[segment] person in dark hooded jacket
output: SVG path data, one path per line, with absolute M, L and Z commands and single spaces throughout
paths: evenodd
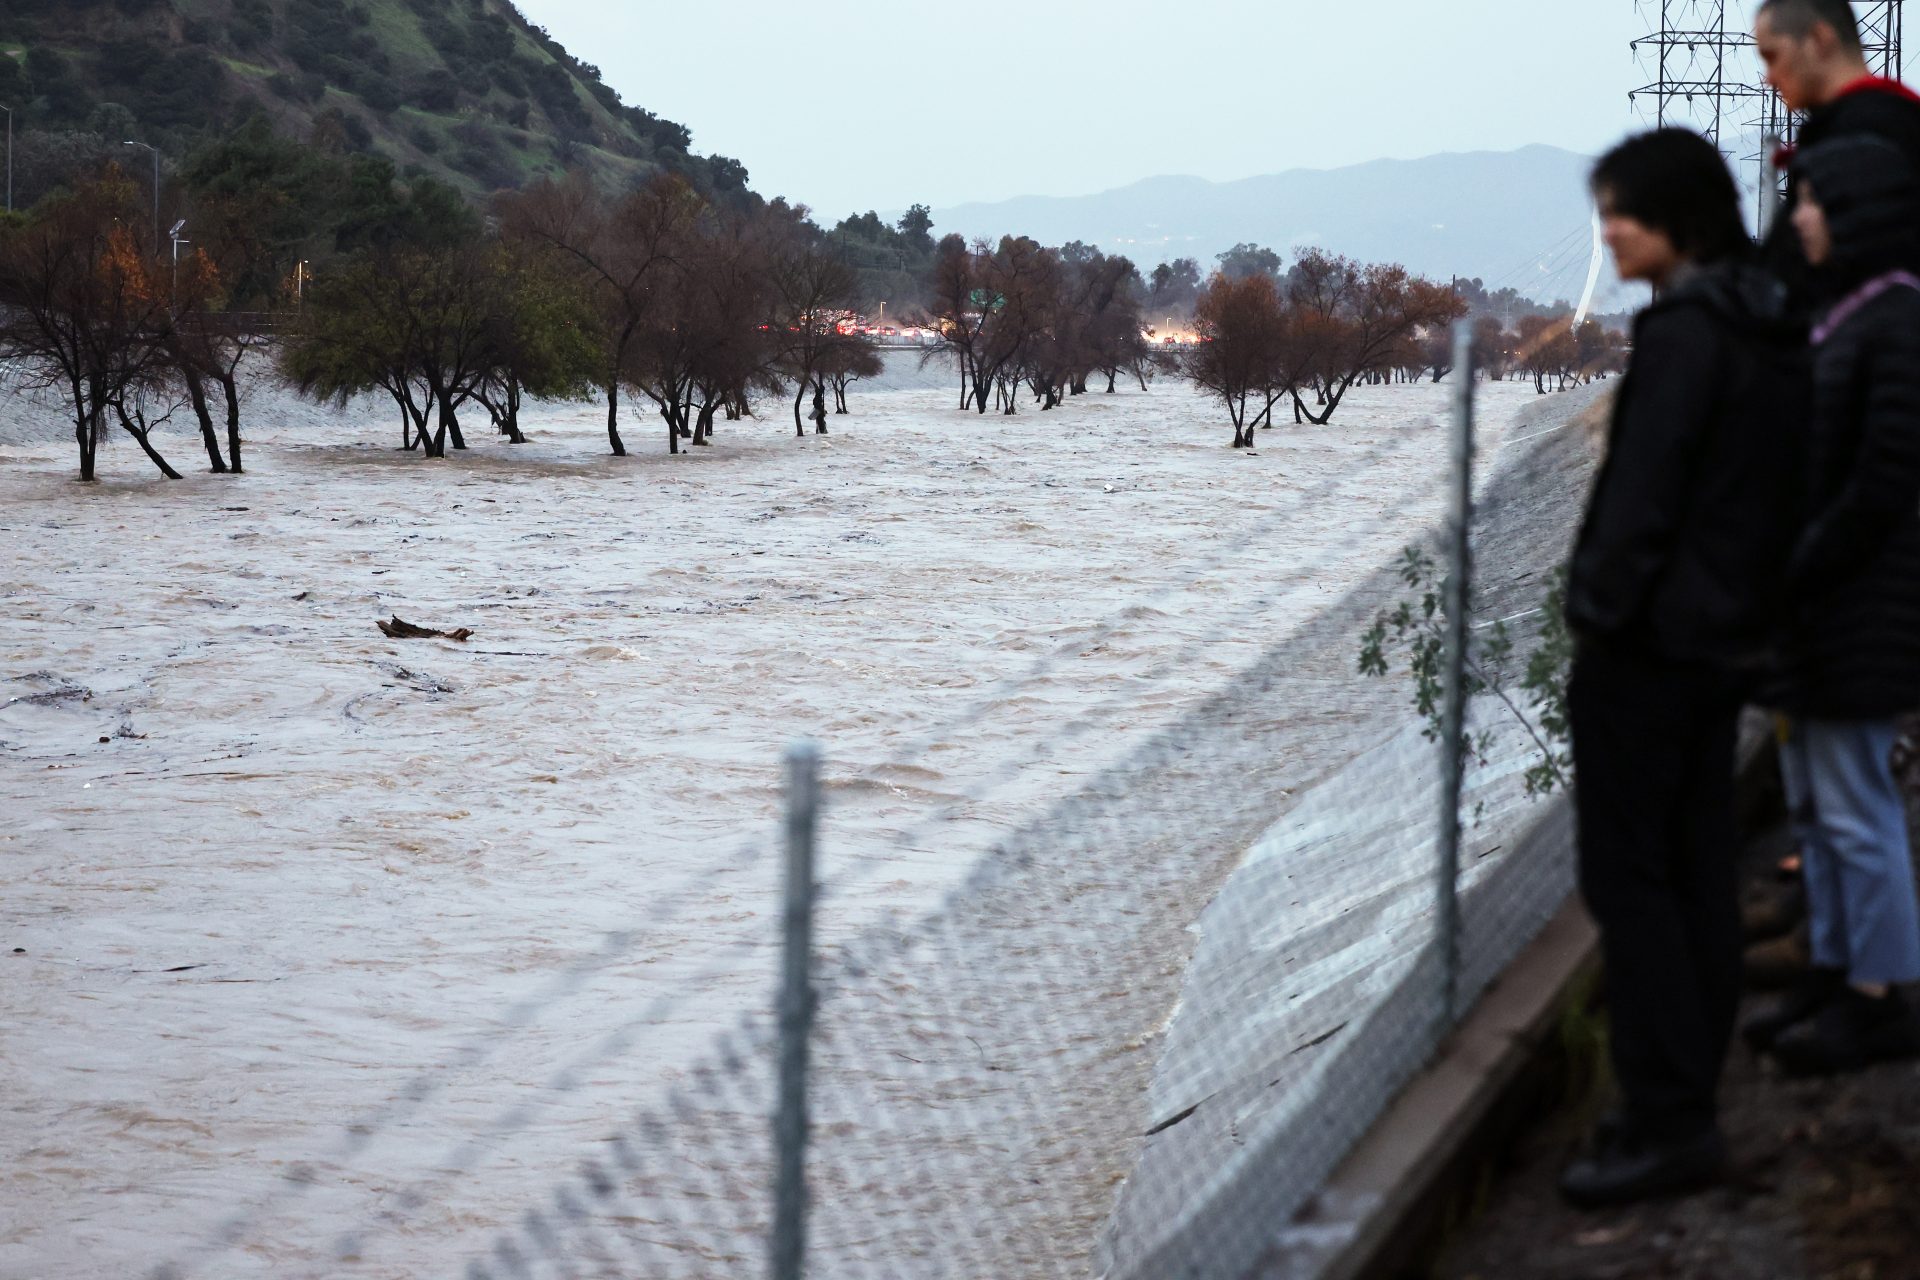
M 1794 992 L 1747 1027 L 1747 1037 L 1793 1072 L 1814 1073 L 1857 1068 L 1871 1061 L 1920 1055 L 1920 1026 L 1895 985 L 1920 981 L 1920 915 L 1902 797 L 1890 763 L 1900 714 L 1920 708 L 1920 279 L 1909 268 L 1920 256 L 1920 176 L 1900 150 L 1876 138 L 1846 138 L 1806 149 L 1795 158 L 1793 224 L 1830 304 L 1814 326 L 1814 406 L 1806 475 L 1807 525 L 1786 570 L 1792 609 L 1781 680 L 1769 699 L 1790 716 L 1782 766 L 1805 868 L 1813 968 Z
M 1755 14 L 1755 44 L 1766 70 L 1766 79 L 1790 111 L 1805 114 L 1798 133 L 1798 146 L 1808 149 L 1845 138 L 1875 137 L 1900 149 L 1910 163 L 1920 170 L 1920 96 L 1898 81 L 1870 73 L 1857 16 L 1848 0 L 1764 0 Z M 1811 269 L 1790 218 L 1798 193 L 1789 187 L 1785 215 L 1774 220 L 1765 245 L 1765 257 L 1771 269 L 1785 281 L 1803 311 L 1819 303 L 1820 274 Z M 1791 162 L 1792 148 L 1782 153 L 1783 169 Z
M 1584 1207 L 1618 1203 L 1689 1188 L 1717 1177 L 1726 1155 L 1717 1120 L 1717 1085 L 1737 1014 L 1741 961 L 1732 794 L 1737 718 L 1777 632 L 1779 580 L 1796 533 L 1798 459 L 1808 400 L 1801 330 L 1789 319 L 1785 288 L 1760 268 L 1742 223 L 1737 186 L 1715 147 L 1694 133 L 1667 128 L 1631 139 L 1598 162 L 1592 183 L 1620 275 L 1654 284 L 1658 297 L 1636 320 L 1631 365 L 1617 395 L 1606 453 L 1570 565 L 1566 612 L 1578 646 L 1568 693 L 1575 767 L 1581 889 L 1601 930 L 1614 1067 L 1625 1105 L 1560 1181 L 1566 1198 Z

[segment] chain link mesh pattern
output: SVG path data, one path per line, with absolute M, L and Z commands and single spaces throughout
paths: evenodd
M 812 1077 L 807 1274 L 818 1277 L 1100 1277 L 1153 1280 L 1291 1273 L 1289 1223 L 1447 1031 L 1433 892 L 1438 750 L 1407 711 L 1404 680 L 1361 680 L 1354 671 L 1360 634 L 1403 587 L 1385 568 L 1265 652 L 1217 695 L 1001 841 L 937 913 L 887 922 L 819 949 Z M 657 1099 L 609 1119 L 605 1136 L 478 1256 L 448 1266 L 464 1278 L 761 1276 L 772 1207 L 775 1026 L 771 1010 L 745 1019 Z M 1573 884 L 1566 804 L 1527 799 L 1522 781 L 1533 743 L 1502 709 L 1482 699 L 1471 722 L 1489 743 L 1465 779 L 1459 989 L 1468 1005 L 1564 901 Z M 1480 617 L 1520 618 L 1522 638 L 1567 545 L 1589 464 L 1586 440 L 1567 412 L 1492 457 L 1474 525 Z M 543 1096 L 533 1096 L 438 1163 L 436 1179 L 394 1190 L 377 1215 L 337 1235 L 327 1275 L 381 1274 L 364 1260 L 383 1232 L 403 1230 L 446 1180 L 477 1175 L 481 1160 L 510 1158 L 516 1136 L 539 1124 Z M 621 1055 L 660 1009 L 649 1006 L 544 1085 L 547 1093 L 591 1091 L 596 1066 Z M 155 1271 L 169 1277 L 221 1274 L 203 1259 L 242 1242 L 247 1222 L 238 1216 L 212 1245 Z M 901 847 L 938 847 L 945 813 L 903 835 Z M 407 1096 L 379 1124 L 403 1121 Z

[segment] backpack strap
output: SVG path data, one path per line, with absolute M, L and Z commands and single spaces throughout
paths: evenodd
M 1905 270 L 1894 270 L 1870 279 L 1836 304 L 1814 328 L 1811 335 L 1811 343 L 1816 346 L 1822 345 L 1853 316 L 1878 297 L 1894 288 L 1903 287 L 1920 291 L 1920 278 Z

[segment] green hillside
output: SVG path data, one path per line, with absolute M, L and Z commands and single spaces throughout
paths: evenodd
M 504 0 L 8 0 L 0 8 L 0 105 L 16 108 L 18 198 L 30 201 L 39 170 L 57 171 L 62 157 L 139 138 L 175 156 L 258 111 L 291 136 L 387 155 L 404 173 L 436 176 L 476 195 L 580 166 L 618 180 L 664 165 L 721 190 L 744 187 L 746 174 L 735 161 L 691 156 L 689 130 L 622 101 L 593 67 L 576 59 Z

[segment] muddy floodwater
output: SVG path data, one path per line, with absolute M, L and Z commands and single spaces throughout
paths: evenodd
M 395 423 L 378 405 L 336 416 L 255 405 L 245 476 L 160 481 L 129 441 L 102 452 L 102 482 L 82 487 L 59 440 L 0 444 L 0 1277 L 130 1277 L 178 1255 L 185 1275 L 445 1275 L 591 1148 L 614 1116 L 670 1086 L 718 1030 L 773 995 L 781 747 L 802 734 L 823 743 L 828 787 L 821 876 L 837 888 L 821 925 L 829 943 L 875 917 L 932 903 L 1007 829 L 1209 694 L 1442 513 L 1446 386 L 1356 389 L 1329 427 L 1278 427 L 1238 454 L 1223 416 L 1176 383 L 1082 396 L 1050 414 L 962 415 L 946 382 L 898 376 L 805 440 L 780 419 L 722 424 L 715 446 L 667 457 L 656 418 L 629 411 L 626 459 L 607 457 L 599 406 L 547 406 L 530 414 L 530 444 L 508 447 L 471 420 L 469 453 L 433 464 L 394 450 Z M 418 1180 L 438 1178 L 430 1208 L 369 1236 L 349 1263 L 329 1251 Z M 1482 443 L 1495 452 L 1532 387 L 1485 387 Z M 388 639 L 375 624 L 394 615 L 423 627 L 472 629 L 467 642 Z M 507 1137 L 465 1147 L 513 1107 L 527 1107 Z M 163 447 L 187 471 L 198 442 L 178 435 Z

